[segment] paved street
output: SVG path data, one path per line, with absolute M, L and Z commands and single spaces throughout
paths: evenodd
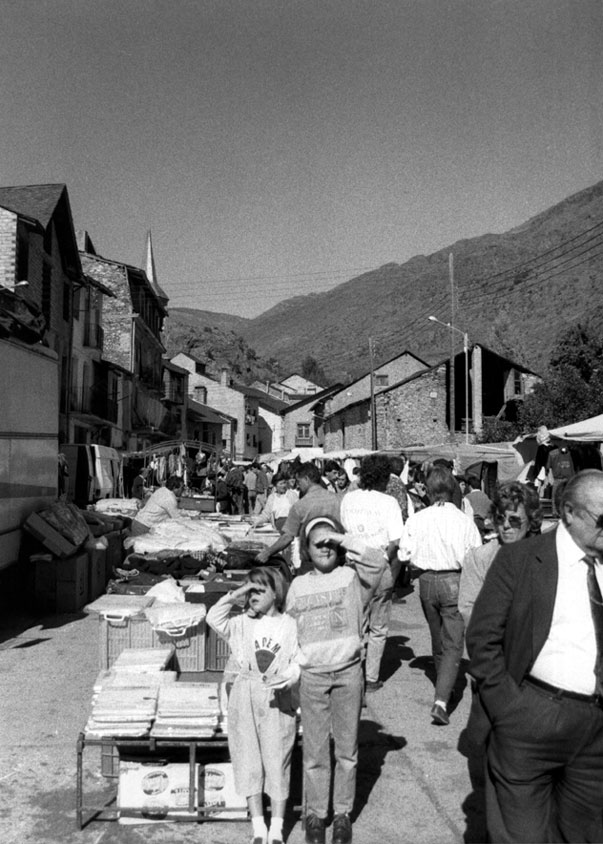
M 6 614 L 0 641 L 0 774 L 4 806 L 0 809 L 0 840 L 5 844 L 76 844 L 159 842 L 206 842 L 210 844 L 249 844 L 248 823 L 126 825 L 94 821 L 79 832 L 75 825 L 75 752 L 77 736 L 87 718 L 93 683 L 98 671 L 98 619 L 85 616 L 30 617 Z M 417 595 L 412 591 L 394 608 L 383 673 L 385 688 L 370 695 L 362 716 L 360 757 L 354 842 L 433 844 L 484 841 L 483 821 L 469 775 L 467 759 L 457 749 L 469 708 L 469 691 L 467 687 L 448 727 L 431 726 L 429 715 L 433 689 L 429 678 L 429 639 Z M 110 782 L 100 775 L 98 759 L 93 751 L 84 777 L 88 804 L 95 805 L 111 797 Z M 299 821 L 293 816 L 287 827 L 289 844 L 302 844 L 304 837 Z

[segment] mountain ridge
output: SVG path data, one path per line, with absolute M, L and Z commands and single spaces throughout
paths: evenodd
M 251 349 L 253 363 L 283 376 L 300 369 L 302 360 L 310 354 L 324 369 L 331 380 L 349 380 L 369 370 L 368 339 L 373 338 L 376 365 L 406 348 L 432 363 L 450 353 L 450 333 L 444 328 L 426 320 L 432 314 L 445 323 L 451 320 L 449 254 L 454 255 L 455 303 L 454 325 L 474 342 L 478 341 L 536 371 L 543 371 L 557 335 L 573 322 L 583 319 L 603 300 L 598 280 L 603 274 L 603 180 L 558 202 L 502 234 L 489 233 L 459 240 L 428 255 L 415 255 L 403 264 L 390 262 L 341 283 L 331 290 L 289 297 L 253 319 L 190 309 L 170 309 L 169 321 L 185 323 L 189 332 L 207 333 L 208 327 L 232 332 L 242 338 L 244 349 Z

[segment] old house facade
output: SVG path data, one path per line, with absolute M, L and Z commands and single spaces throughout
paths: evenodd
M 427 445 L 445 442 L 451 437 L 450 414 L 450 360 L 445 360 L 433 366 L 423 369 L 389 386 L 374 390 L 374 430 L 378 449 L 395 450 L 415 445 Z M 501 356 L 480 344 L 475 344 L 466 359 L 463 351 L 455 356 L 455 423 L 451 436 L 461 437 L 465 431 L 465 411 L 469 409 L 469 435 L 472 440 L 482 432 L 484 417 L 503 414 L 506 407 L 524 397 L 538 378 L 536 374 Z M 324 444 L 325 451 L 372 447 L 373 423 L 371 416 L 371 393 L 339 408 L 334 402 L 327 405 Z M 465 393 L 465 380 L 469 383 L 469 394 Z M 468 366 L 468 379 L 464 378 L 466 362 Z
M 126 264 L 101 257 L 94 252 L 81 252 L 82 266 L 86 274 L 110 290 L 113 295 L 105 300 L 103 316 L 103 359 L 130 374 L 129 392 L 123 396 L 123 431 L 124 449 L 137 452 L 167 437 L 160 431 L 166 408 L 162 402 L 163 384 L 162 357 L 165 351 L 161 341 L 161 331 L 167 311 L 167 298 L 159 286 L 151 283 L 145 271 Z
M 59 372 L 59 441 L 65 443 L 69 438 L 70 391 L 72 348 L 72 326 L 75 291 L 84 284 L 67 188 L 63 183 L 6 187 L 0 187 L 0 285 L 13 290 L 39 308 L 46 322 L 46 343 L 57 353 Z
M 227 370 L 222 370 L 219 381 L 206 373 L 206 363 L 188 352 L 181 352 L 171 358 L 171 362 L 189 371 L 189 396 L 197 402 L 207 405 L 235 422 L 223 424 L 222 445 L 224 453 L 233 459 L 251 460 L 259 454 L 259 404 L 257 395 L 255 390 L 235 383 Z

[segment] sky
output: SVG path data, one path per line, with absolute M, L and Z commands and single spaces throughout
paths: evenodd
M 190 307 L 254 317 L 286 298 L 332 288 L 367 270 L 436 251 L 466 237 L 506 231 L 603 177 L 603 4 L 598 0 L 26 0 L 3 0 L 0 33 L 1 78 L 0 185 L 67 183 L 76 229 L 87 229 L 99 255 L 141 266 L 147 230 L 151 230 L 158 278 L 173 307 Z

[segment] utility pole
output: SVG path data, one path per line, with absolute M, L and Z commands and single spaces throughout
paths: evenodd
M 374 373 L 373 341 L 372 337 L 369 337 L 369 348 L 370 370 L 370 402 L 371 424 L 371 446 L 373 451 L 377 451 L 377 425 L 375 407 Z
M 455 402 L 455 345 L 453 332 L 450 332 L 450 351 L 449 400 L 450 438 L 454 441 L 455 431 L 455 415 L 456 411 Z M 454 269 L 453 252 L 449 253 L 449 273 L 451 297 L 451 325 L 455 325 L 455 302 L 454 279 Z

